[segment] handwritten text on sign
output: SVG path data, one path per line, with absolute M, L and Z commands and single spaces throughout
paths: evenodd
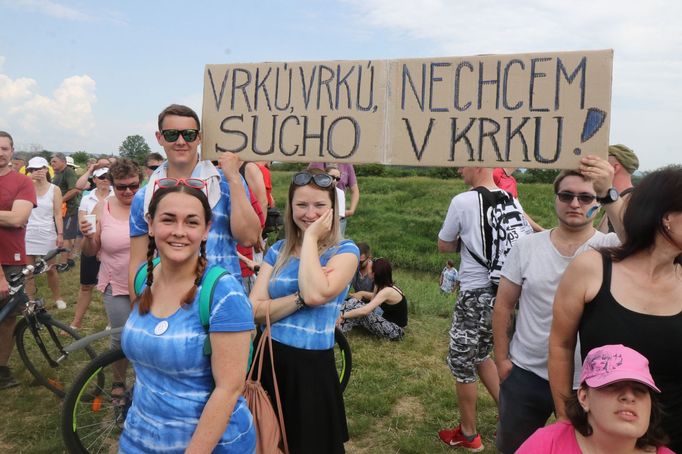
M 239 153 L 242 159 L 307 162 L 326 161 L 433 166 L 483 166 L 573 168 L 581 156 L 588 154 L 607 155 L 611 94 L 612 50 L 597 51 L 377 61 L 344 61 L 231 65 L 210 65 L 206 66 L 203 115 L 203 155 L 209 159 L 224 151 Z

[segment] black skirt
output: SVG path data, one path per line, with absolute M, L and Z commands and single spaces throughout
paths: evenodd
M 333 349 L 325 350 L 308 350 L 292 347 L 273 340 L 273 347 L 276 372 L 289 449 L 292 454 L 344 453 L 344 442 L 349 440 L 343 397 L 336 369 Z M 262 378 L 261 382 L 273 402 L 273 407 L 277 413 L 272 379 L 269 353 L 266 345 Z M 254 349 L 259 339 L 259 335 L 254 341 Z

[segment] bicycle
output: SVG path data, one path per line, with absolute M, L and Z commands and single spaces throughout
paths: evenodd
M 0 322 L 21 306 L 23 318 L 17 322 L 13 334 L 20 358 L 37 383 L 45 387 L 61 398 L 65 395 L 66 384 L 73 375 L 73 371 L 59 364 L 65 355 L 65 345 L 72 340 L 78 341 L 81 337 L 79 333 L 64 323 L 52 317 L 46 308 L 42 299 L 30 300 L 24 291 L 26 279 L 30 276 L 35 276 L 45 273 L 50 266 L 47 262 L 60 253 L 69 250 L 62 248 L 58 248 L 48 252 L 44 257 L 37 259 L 34 265 L 27 265 L 19 272 L 6 277 L 9 285 L 9 300 L 0 312 Z M 89 345 L 74 353 L 76 363 L 87 363 L 96 357 L 96 352 Z
M 78 375 L 64 400 L 62 412 L 62 435 L 65 445 L 70 453 L 75 454 L 109 452 L 116 449 L 123 421 L 133 398 L 132 393 L 128 393 L 126 405 L 122 408 L 115 403 L 118 396 L 112 396 L 111 392 L 113 372 L 112 367 L 115 362 L 125 358 L 122 350 L 116 349 L 102 354 L 90 362 Z M 352 366 L 352 356 L 350 346 L 342 332 L 336 327 L 334 350 L 341 388 L 343 392 L 349 382 Z M 131 385 L 135 380 L 133 367 L 128 367 L 125 383 Z

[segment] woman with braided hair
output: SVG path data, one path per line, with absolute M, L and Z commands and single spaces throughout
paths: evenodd
M 146 268 L 146 286 L 128 318 L 122 336 L 122 348 L 135 369 L 136 379 L 132 405 L 128 411 L 119 445 L 120 453 L 174 452 L 254 453 L 256 441 L 252 418 L 242 394 L 248 358 L 251 332 L 254 328 L 252 307 L 240 283 L 232 275 L 225 273 L 208 285 L 212 286 L 208 328 L 202 325 L 200 313 L 201 288 L 212 269 L 207 267 L 206 242 L 211 222 L 211 209 L 205 193 L 205 182 L 200 179 L 163 178 L 156 180 L 147 218 L 149 241 Z M 153 260 L 156 252 L 160 260 L 155 267 Z M 210 357 L 205 350 L 207 341 L 211 348 Z
M 79 224 L 84 237 L 82 251 L 84 256 L 99 256 L 100 266 L 97 278 L 97 289 L 103 293 L 104 304 L 110 328 L 119 328 L 125 324 L 131 309 L 126 271 L 130 261 L 130 248 L 129 225 L 130 209 L 133 198 L 140 186 L 142 171 L 131 159 L 121 158 L 109 168 L 108 177 L 114 190 L 114 197 L 108 197 L 97 204 L 92 212 L 97 218 L 94 226 L 85 218 Z M 111 392 L 114 407 L 119 409 L 125 407 L 127 398 L 124 378 L 128 361 L 122 360 L 113 366 L 114 375 Z M 120 344 L 120 334 L 111 335 L 111 349 L 118 348 Z

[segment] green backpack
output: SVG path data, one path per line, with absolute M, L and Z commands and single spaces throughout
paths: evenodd
M 201 323 L 207 335 L 203 350 L 205 356 L 211 356 L 211 349 L 210 340 L 208 336 L 210 324 L 210 311 L 216 285 L 217 282 L 223 275 L 228 274 L 228 271 L 218 266 L 210 266 L 203 276 L 201 289 L 199 297 L 199 311 Z M 146 280 L 146 264 L 142 264 L 136 273 L 134 280 L 134 289 L 136 294 L 140 295 Z M 160 261 L 160 257 L 153 258 L 153 267 L 156 267 Z M 251 361 L 251 352 L 249 358 L 249 365 Z

